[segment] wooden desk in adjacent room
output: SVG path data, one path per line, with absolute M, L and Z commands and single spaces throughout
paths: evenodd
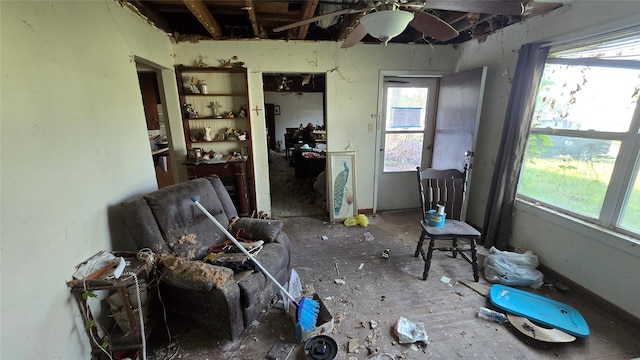
M 192 179 L 214 175 L 218 175 L 225 184 L 228 190 L 240 216 L 250 216 L 252 212 L 249 197 L 249 190 L 247 176 L 247 161 L 242 158 L 237 160 L 220 160 L 193 162 L 185 162 L 184 164 L 187 168 L 188 179 Z M 228 186 L 230 181 L 233 186 Z
M 313 152 L 305 152 L 298 150 L 297 151 L 294 156 L 295 160 L 295 176 L 298 178 L 308 178 L 313 182 L 318 176 L 321 173 L 325 170 L 326 164 L 326 157 L 325 155 Z

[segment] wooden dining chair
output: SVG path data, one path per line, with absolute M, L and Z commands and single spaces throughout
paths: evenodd
M 466 181 L 466 173 L 455 169 L 437 170 L 429 168 L 421 171 L 420 167 L 417 167 L 417 178 L 419 186 L 419 192 L 422 210 L 421 235 L 415 253 L 415 257 L 421 255 L 425 263 L 423 280 L 427 279 L 434 250 L 445 251 L 450 251 L 454 259 L 459 254 L 472 265 L 474 282 L 479 280 L 479 270 L 477 262 L 476 242 L 482 234 L 473 227 L 465 222 L 463 209 Z M 439 205 L 444 206 L 445 218 L 443 226 L 430 226 L 439 224 L 429 220 L 437 220 L 437 216 L 433 217 L 428 210 L 436 210 Z M 435 242 L 442 240 L 451 241 L 451 245 L 436 247 Z M 426 256 L 423 248 L 423 244 L 426 238 L 430 238 Z M 469 246 L 461 246 L 457 240 L 468 240 Z

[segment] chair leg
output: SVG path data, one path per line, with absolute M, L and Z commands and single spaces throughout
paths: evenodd
M 477 261 L 476 239 L 475 238 L 470 240 L 471 246 L 472 265 L 474 281 L 477 282 L 479 281 L 479 267 Z
M 424 259 L 423 245 L 426 235 L 426 231 L 423 229 L 417 246 L 415 252 L 414 256 L 417 257 L 418 257 L 421 253 Z
M 427 280 L 432 258 L 434 248 L 435 240 L 431 237 L 430 240 L 426 259 L 425 260 L 425 265 L 423 275 L 423 280 Z

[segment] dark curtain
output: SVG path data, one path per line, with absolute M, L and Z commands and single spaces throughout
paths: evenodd
M 525 149 L 536 98 L 536 94 L 543 71 L 549 48 L 543 47 L 541 43 L 530 43 L 522 46 L 520 50 L 505 117 L 502 135 L 493 173 L 492 182 L 485 213 L 483 228 L 482 242 L 486 248 L 493 246 L 504 250 L 508 245 L 511 235 L 513 207 L 521 165 Z

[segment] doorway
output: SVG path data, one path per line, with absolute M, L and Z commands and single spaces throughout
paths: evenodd
M 416 167 L 442 169 L 456 169 L 467 172 L 467 190 L 470 184 L 476 137 L 481 110 L 487 69 L 485 67 L 433 78 L 404 76 L 383 76 L 381 90 L 381 111 L 378 164 L 376 192 L 374 210 L 389 210 L 415 208 L 419 207 Z M 463 217 L 466 211 L 467 195 L 463 207 Z
M 419 207 L 419 201 L 417 196 L 416 171 L 417 166 L 430 166 L 433 134 L 433 129 L 438 79 L 423 77 L 402 77 L 384 76 L 383 81 L 382 111 L 380 121 L 380 138 L 379 142 L 377 208 L 381 210 L 392 210 Z
M 168 122 L 165 115 L 165 107 L 162 101 L 163 96 L 160 92 L 160 88 L 158 80 L 159 75 L 156 69 L 142 63 L 136 61 L 136 67 L 143 104 L 146 122 L 148 139 L 151 150 L 151 160 L 154 165 L 158 188 L 162 188 L 171 185 L 175 183 L 171 163 L 169 144 L 167 134 Z
M 306 216 L 317 216 L 325 214 L 325 195 L 324 168 L 327 164 L 325 155 L 327 134 L 325 123 L 325 74 L 263 73 L 264 104 L 267 135 L 267 145 L 269 153 L 269 167 L 272 216 L 276 218 Z

